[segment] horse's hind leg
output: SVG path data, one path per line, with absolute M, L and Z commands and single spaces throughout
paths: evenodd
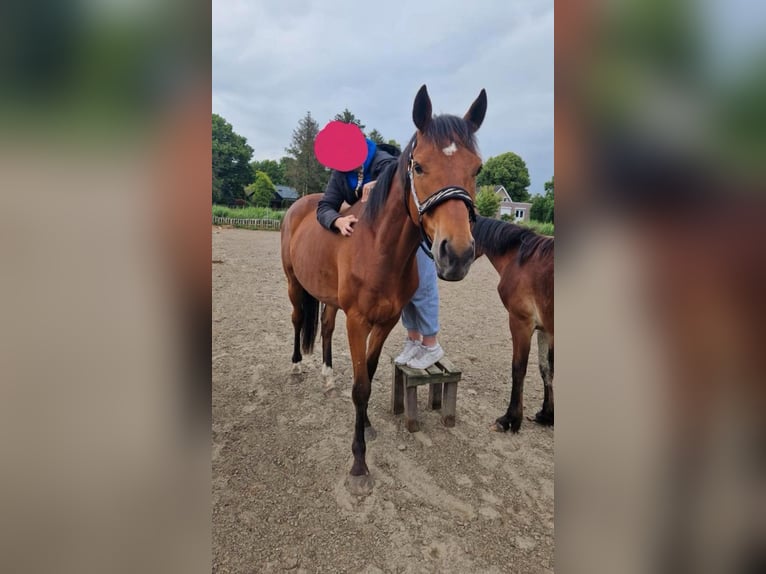
M 512 373 L 512 386 L 510 402 L 506 413 L 495 421 L 495 429 L 499 431 L 506 431 L 510 428 L 514 433 L 520 429 L 523 413 L 523 389 L 531 343 L 532 327 L 512 316 L 509 319 L 513 348 Z
M 304 290 L 295 277 L 288 275 L 288 295 L 293 307 L 291 318 L 294 328 L 294 349 L 292 357 L 292 372 L 297 374 L 301 372 L 301 366 L 302 356 L 300 344 L 300 340 L 304 317 L 303 308 L 303 304 Z
M 321 320 L 322 350 L 323 359 L 322 374 L 325 380 L 324 383 L 325 393 L 328 394 L 334 390 L 334 380 L 332 366 L 332 340 L 338 308 L 324 304 L 322 305 Z
M 538 359 L 540 372 L 544 385 L 544 398 L 542 408 L 535 416 L 535 421 L 543 425 L 552 426 L 554 423 L 554 405 L 553 382 L 553 344 L 552 337 L 547 333 L 541 330 L 538 334 L 537 338 L 538 342 Z

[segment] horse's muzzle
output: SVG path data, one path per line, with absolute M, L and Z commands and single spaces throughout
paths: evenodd
M 436 244 L 432 248 L 432 252 L 436 266 L 437 274 L 441 279 L 449 281 L 455 281 L 462 280 L 467 274 L 474 260 L 475 254 L 474 243 L 472 239 L 468 246 L 458 252 L 449 241 L 443 240 Z

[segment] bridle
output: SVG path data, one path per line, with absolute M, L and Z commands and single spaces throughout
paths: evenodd
M 433 259 L 431 251 L 433 243 L 425 231 L 423 224 L 423 216 L 444 202 L 454 199 L 458 199 L 464 202 L 468 210 L 469 221 L 472 225 L 476 219 L 473 200 L 467 190 L 459 186 L 447 186 L 440 189 L 431 195 L 421 204 L 416 193 L 413 175 L 414 160 L 413 153 L 416 143 L 415 137 L 412 144 L 407 163 L 407 180 L 418 214 L 418 221 L 415 222 L 410 211 L 407 199 L 407 185 L 405 185 L 403 197 L 405 209 L 413 222 L 419 227 L 422 238 L 421 248 L 424 242 L 427 247 L 423 249 L 429 257 Z

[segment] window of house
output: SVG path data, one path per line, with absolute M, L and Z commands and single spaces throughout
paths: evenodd
M 523 219 L 524 218 L 525 210 L 523 209 L 516 209 L 515 212 L 515 217 L 519 219 Z

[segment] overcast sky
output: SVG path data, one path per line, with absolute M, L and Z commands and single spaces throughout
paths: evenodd
M 367 132 L 375 128 L 386 138 L 404 144 L 415 131 L 411 116 L 414 97 L 421 84 L 427 84 L 435 113 L 463 115 L 483 87 L 488 91 L 488 113 L 477 137 L 484 160 L 511 150 L 520 155 L 529 167 L 532 194 L 543 193 L 543 183 L 552 177 L 554 164 L 553 69 L 554 18 L 552 0 L 477 0 L 470 2 L 426 0 L 365 3 L 349 0 L 213 0 L 213 111 L 223 116 L 253 147 L 255 160 L 282 158 L 300 119 L 309 111 L 321 127 L 347 107 L 365 124 Z

